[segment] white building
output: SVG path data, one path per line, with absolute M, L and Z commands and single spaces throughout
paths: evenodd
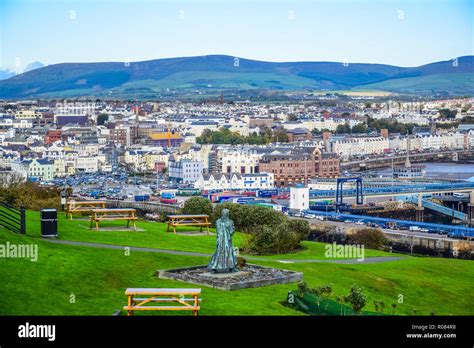
M 354 156 L 380 154 L 384 153 L 390 149 L 390 144 L 388 138 L 379 136 L 375 137 L 345 137 L 341 139 L 336 137 L 330 139 L 328 143 L 330 147 L 330 152 L 334 152 L 338 155 L 344 160 L 346 160 Z
M 76 160 L 75 164 L 76 172 L 83 172 L 90 173 L 97 172 L 99 169 L 99 161 L 98 157 L 81 157 L 77 156 L 75 160 Z
M 247 189 L 251 190 L 256 189 L 270 189 L 274 188 L 274 173 L 254 173 L 252 174 L 243 174 L 242 177 L 243 186 L 242 189 Z
M 202 162 L 187 159 L 183 159 L 179 161 L 170 161 L 168 164 L 168 176 L 171 181 L 175 181 L 181 183 L 193 183 L 200 178 L 203 172 L 203 166 Z
M 188 127 L 189 131 L 195 135 L 196 137 L 201 136 L 204 131 L 204 130 L 217 131 L 220 127 L 220 126 L 217 122 L 207 121 L 196 121 L 191 123 Z
M 241 190 L 270 189 L 274 188 L 274 177 L 273 173 L 257 173 L 251 174 L 229 173 L 210 173 L 201 175 L 199 179 L 195 182 L 194 187 L 203 190 L 219 190 L 223 191 L 230 190 Z
M 299 211 L 309 209 L 309 188 L 307 187 L 291 187 L 290 190 L 289 209 L 292 210 L 297 210 Z
M 258 173 L 259 161 L 263 156 L 263 152 L 261 153 L 248 148 L 240 147 L 227 147 L 222 149 L 219 149 L 218 156 L 221 166 L 220 171 L 223 173 L 234 173 L 247 174 Z
M 204 144 L 199 146 L 194 146 L 184 153 L 178 153 L 174 155 L 176 160 L 187 159 L 196 161 L 200 161 L 203 165 L 203 169 L 208 172 L 209 168 L 209 156 L 212 149 L 213 145 L 208 144 Z
M 326 129 L 332 132 L 336 131 L 337 127 L 340 125 L 349 124 L 350 128 L 362 122 L 363 121 L 352 119 L 336 119 L 330 118 L 318 117 L 316 118 L 308 119 L 297 121 L 288 121 L 281 124 L 285 129 L 290 130 L 300 128 L 305 128 L 311 130 L 316 129 L 320 131 Z
M 414 136 L 410 136 L 410 151 L 417 150 L 440 150 L 444 149 L 453 150 L 463 149 L 470 146 L 470 137 L 468 134 L 458 133 L 445 133 L 441 134 L 435 134 Z M 390 137 L 389 146 L 392 151 L 407 151 L 407 137 L 395 136 L 397 137 Z

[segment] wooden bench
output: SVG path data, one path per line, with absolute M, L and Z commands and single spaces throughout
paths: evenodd
M 73 218 L 73 213 L 81 213 L 86 212 L 90 213 L 94 209 L 101 208 L 105 208 L 106 206 L 106 202 L 102 201 L 71 201 L 66 203 L 67 206 L 66 211 L 66 217 L 69 215 L 71 221 Z
M 201 289 L 187 289 L 165 288 L 129 288 L 125 291 L 125 295 L 128 296 L 128 305 L 123 307 L 127 312 L 128 317 L 132 315 L 133 311 L 142 310 L 165 310 L 176 311 L 189 310 L 193 312 L 194 316 L 197 316 L 200 309 L 199 303 L 201 300 L 199 297 L 201 293 Z M 163 303 L 168 304 L 175 303 L 179 305 L 148 305 L 157 303 L 155 304 Z
M 169 232 L 170 226 L 173 227 L 174 234 L 176 234 L 176 227 L 183 226 L 200 226 L 200 233 L 203 227 L 207 227 L 207 234 L 210 234 L 209 227 L 211 224 L 209 221 L 209 215 L 168 215 L 168 223 L 167 232 Z
M 127 220 L 127 229 L 132 221 L 135 231 L 136 229 L 136 223 L 135 223 L 137 219 L 136 214 L 136 210 L 131 208 L 103 208 L 101 209 L 92 209 L 91 212 L 92 213 L 91 218 L 90 229 L 95 225 L 97 232 L 99 229 L 99 225 L 100 221 L 108 220 L 110 221 L 123 220 Z

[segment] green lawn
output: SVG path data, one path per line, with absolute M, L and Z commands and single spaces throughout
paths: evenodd
M 190 251 L 202 253 L 213 253 L 215 248 L 215 235 L 196 236 L 182 235 L 166 232 L 166 223 L 138 221 L 137 226 L 145 231 L 101 231 L 89 230 L 89 220 L 81 219 L 67 220 L 64 214 L 58 213 L 58 219 L 59 239 L 86 242 L 142 247 L 183 251 Z M 298 252 L 287 254 L 265 256 L 264 259 L 331 259 L 324 256 L 325 248 L 326 243 L 303 242 L 304 249 Z M 28 235 L 36 236 L 40 236 L 40 229 L 38 223 L 40 218 L 38 212 L 33 212 L 29 211 L 27 217 Z M 399 256 L 399 255 L 376 250 L 371 250 L 367 249 L 365 252 L 365 257 L 382 256 Z M 233 240 L 235 245 L 241 247 L 245 239 L 245 235 L 241 233 L 236 233 Z M 126 226 L 124 221 L 101 223 L 101 226 L 110 227 L 115 225 L 120 226 Z M 197 228 L 189 227 L 187 228 L 179 228 L 178 231 L 193 230 Z
M 128 257 L 122 250 L 105 249 L 53 244 L 39 238 L 38 214 L 28 212 L 28 236 L 22 236 L 0 229 L 0 244 L 11 243 L 36 243 L 39 248 L 38 262 L 32 262 L 28 259 L 10 259 L 0 258 L 0 291 L 4 296 L 0 296 L 0 314 L 7 315 L 110 315 L 127 303 L 123 291 L 128 287 L 197 287 L 192 284 L 160 279 L 154 276 L 155 270 L 204 264 L 208 263 L 208 258 L 133 251 Z M 374 311 L 373 300 L 384 300 L 387 308 L 403 294 L 404 303 L 398 305 L 396 314 L 411 315 L 415 306 L 419 315 L 428 315 L 434 310 L 437 315 L 474 315 L 474 294 L 471 289 L 474 270 L 472 261 L 408 256 L 403 260 L 385 263 L 367 264 L 299 263 L 284 264 L 273 261 L 252 261 L 255 263 L 303 272 L 305 280 L 312 286 L 332 283 L 335 295 L 347 294 L 349 287 L 355 283 L 365 288 L 368 300 L 365 310 Z M 201 286 L 203 299 L 201 315 L 299 315 L 303 314 L 282 305 L 288 291 L 296 288 L 295 283 L 234 291 L 224 291 Z M 93 232 L 83 227 L 84 221 L 66 221 L 60 216 L 60 231 L 62 239 L 91 240 L 124 245 L 139 245 L 162 248 L 177 248 L 184 242 L 187 250 L 212 252 L 214 245 L 213 237 L 176 236 L 160 231 L 162 224 L 138 223 L 143 228 L 157 225 L 157 230 L 142 232 Z M 306 242 L 308 249 L 292 256 L 300 258 L 306 253 L 322 250 L 324 244 Z M 159 312 L 136 315 L 192 315 L 188 313 Z M 75 303 L 70 302 L 71 293 L 75 296 Z M 289 259 L 290 255 L 283 255 L 278 258 Z

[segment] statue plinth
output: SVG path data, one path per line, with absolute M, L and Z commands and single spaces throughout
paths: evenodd
M 245 264 L 238 272 L 224 273 L 211 273 L 205 265 L 174 269 L 170 270 L 158 270 L 156 275 L 160 278 L 178 280 L 219 289 L 224 290 L 236 290 L 246 288 L 253 288 L 271 285 L 291 283 L 301 281 L 304 273 L 287 270 L 251 264 Z

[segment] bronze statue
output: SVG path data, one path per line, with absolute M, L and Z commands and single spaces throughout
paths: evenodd
M 216 249 L 208 266 L 209 271 L 212 273 L 226 273 L 238 271 L 237 267 L 237 260 L 234 249 L 232 245 L 232 239 L 234 232 L 234 223 L 229 217 L 229 209 L 223 209 L 220 217 L 216 223 Z

